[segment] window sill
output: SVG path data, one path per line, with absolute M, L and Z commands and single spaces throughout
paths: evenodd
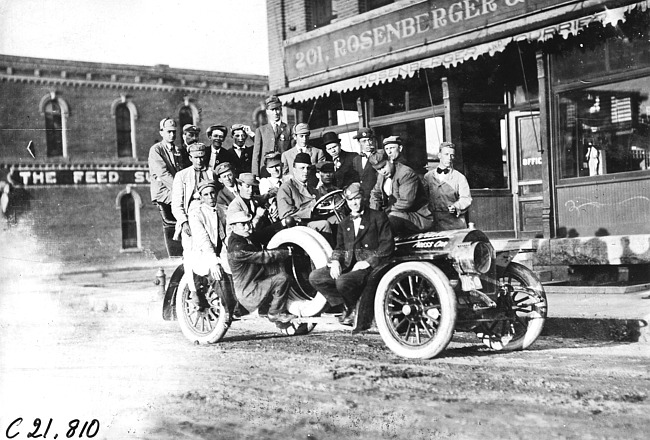
M 144 250 L 141 248 L 122 248 L 121 250 L 120 248 L 120 253 L 142 253 Z

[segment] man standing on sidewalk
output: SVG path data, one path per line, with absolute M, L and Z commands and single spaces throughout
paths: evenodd
M 175 121 L 170 118 L 165 118 L 160 121 L 160 132 L 162 141 L 153 145 L 149 150 L 148 162 L 151 178 L 151 185 L 150 189 L 152 201 L 158 205 L 162 219 L 165 243 L 169 257 L 182 255 L 181 243 L 173 238 L 176 225 L 176 219 L 172 212 L 171 205 L 171 195 L 174 177 L 176 173 L 189 166 L 190 162 L 187 151 L 174 145 L 177 126 Z
M 291 145 L 291 131 L 289 126 L 282 121 L 282 104 L 277 96 L 269 96 L 265 102 L 268 123 L 259 127 L 255 132 L 252 164 L 252 168 L 251 172 L 255 175 L 261 177 L 266 177 L 266 171 L 264 167 L 264 158 L 267 153 L 276 152 L 282 153 L 289 149 Z

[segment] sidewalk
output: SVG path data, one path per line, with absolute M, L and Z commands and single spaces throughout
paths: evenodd
M 561 289 L 549 287 L 547 291 L 548 305 L 548 316 L 544 330 L 543 335 L 591 339 L 650 343 L 650 289 L 629 293 L 589 293 L 587 288 L 566 286 Z M 594 286 L 596 292 L 604 290 L 598 286 Z

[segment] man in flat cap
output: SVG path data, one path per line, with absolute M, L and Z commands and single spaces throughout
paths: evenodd
M 316 165 L 320 162 L 325 161 L 325 156 L 322 150 L 309 146 L 310 129 L 307 123 L 299 123 L 294 126 L 293 132 L 293 137 L 295 141 L 295 146 L 292 148 L 282 153 L 282 159 L 284 171 L 284 174 L 289 176 L 293 174 L 293 163 L 298 153 L 305 153 L 309 155 L 312 165 Z M 309 171 L 309 182 L 312 186 L 316 186 L 318 184 L 318 180 L 316 176 L 315 168 L 311 167 Z
M 189 145 L 190 145 L 199 141 L 200 128 L 198 126 L 191 124 L 184 124 L 182 132 L 183 142 L 183 146 L 186 151 L 189 151 Z
M 361 185 L 363 196 L 368 200 L 377 180 L 377 172 L 373 167 L 369 161 L 370 157 L 377 152 L 376 140 L 373 129 L 367 127 L 363 127 L 358 129 L 355 139 L 358 141 L 360 149 L 360 155 L 354 158 L 354 168 L 359 178 L 359 182 Z
M 280 220 L 277 204 L 277 194 L 280 187 L 283 182 L 283 173 L 280 153 L 274 152 L 267 154 L 265 158 L 265 167 L 270 177 L 265 177 L 260 180 L 259 189 L 260 193 L 265 199 L 265 205 L 267 208 L 270 221 L 274 223 Z
M 239 189 L 232 165 L 228 162 L 223 162 L 218 164 L 215 170 L 218 182 L 222 185 L 217 197 L 217 204 L 221 206 L 224 211 L 239 193 Z
M 384 150 L 388 158 L 392 162 L 400 162 L 405 165 L 409 165 L 406 160 L 402 154 L 403 146 L 402 140 L 400 136 L 388 136 L 382 142 Z
M 394 250 L 394 240 L 388 217 L 382 212 L 368 208 L 365 204 L 360 183 L 353 183 L 345 189 L 343 194 L 350 211 L 350 215 L 343 219 L 338 228 L 336 246 L 326 267 L 312 271 L 309 277 L 309 281 L 316 290 L 324 295 L 331 306 L 344 305 L 344 312 L 339 319 L 343 325 L 354 325 L 356 305 L 363 291 L 370 272 L 389 258 Z
M 243 124 L 234 124 L 231 128 L 231 135 L 233 139 L 233 147 L 231 151 L 233 157 L 231 165 L 233 166 L 235 175 L 236 177 L 243 173 L 250 173 L 252 164 L 253 148 L 254 147 L 245 145 L 250 133 L 254 135 L 251 131 L 250 127 Z
M 335 179 L 335 167 L 333 162 L 328 161 L 324 162 L 321 162 L 316 165 L 317 170 L 316 174 L 318 179 L 318 184 L 316 187 L 320 197 L 340 189 L 336 184 Z
M 184 253 L 185 267 L 190 267 L 194 275 L 192 283 L 188 283 L 190 290 L 194 293 L 189 297 L 198 305 L 200 301 L 196 294 L 198 282 L 196 276 L 209 277 L 217 284 L 219 289 L 225 289 L 232 294 L 232 281 L 228 273 L 229 269 L 226 251 L 226 214 L 216 205 L 217 183 L 213 180 L 202 180 L 197 187 L 200 195 L 200 204 L 194 204 L 190 210 L 188 216 L 189 225 L 192 232 L 192 250 Z M 215 298 L 207 298 L 208 302 Z
M 425 188 L 428 194 L 429 205 L 434 217 L 434 230 L 441 231 L 467 228 L 465 215 L 472 202 L 469 185 L 464 175 L 453 168 L 453 161 L 455 157 L 455 147 L 453 143 L 443 141 L 440 146 L 440 163 L 438 167 L 426 173 L 424 177 Z
M 172 203 L 171 201 L 172 212 L 177 220 L 175 237 L 181 237 L 183 244 L 183 249 L 191 249 L 191 231 L 188 220 L 188 215 L 191 204 L 200 202 L 200 195 L 198 191 L 198 185 L 203 181 L 216 179 L 213 171 L 207 168 L 207 146 L 201 143 L 190 144 L 189 153 L 192 166 L 185 169 L 177 173 L 174 179 L 172 190 Z
M 354 167 L 354 159 L 357 155 L 351 152 L 342 150 L 341 145 L 341 141 L 336 133 L 331 131 L 324 133 L 322 140 L 324 148 L 334 164 L 336 186 L 343 188 L 347 187 L 352 183 L 360 180 L 357 172 Z
M 227 162 L 232 164 L 235 159 L 234 154 L 231 150 L 226 149 L 223 145 L 223 143 L 227 136 L 228 130 L 224 125 L 212 125 L 205 131 L 211 146 L 209 157 L 209 167 L 214 170 L 221 163 Z
M 228 241 L 228 260 L 232 273 L 234 288 L 239 303 L 251 312 L 269 302 L 267 319 L 277 324 L 289 323 L 295 316 L 287 312 L 286 303 L 290 285 L 290 278 L 281 267 L 282 262 L 291 256 L 291 250 L 280 249 L 266 250 L 252 237 L 253 230 L 251 222 L 251 216 L 242 211 L 237 211 L 227 217 L 228 225 L 233 229 Z M 260 315 L 267 310 L 260 310 Z
M 182 252 L 181 243 L 173 238 L 176 225 L 176 220 L 171 209 L 171 195 L 174 177 L 176 173 L 190 165 L 190 161 L 186 150 L 175 146 L 174 144 L 177 126 L 174 120 L 170 118 L 165 118 L 160 121 L 160 134 L 163 140 L 155 144 L 149 150 L 148 162 L 151 178 L 150 192 L 152 201 L 157 204 L 162 218 L 164 235 L 168 256 L 180 256 Z
M 388 215 L 393 233 L 397 235 L 406 235 L 431 230 L 433 223 L 433 217 L 429 209 L 429 201 L 422 182 L 416 173 L 409 167 L 399 162 L 391 162 L 382 149 L 369 158 L 372 165 L 378 172 L 377 181 L 372 191 L 370 201 L 370 207 L 377 210 L 384 210 Z
M 282 153 L 289 149 L 291 145 L 291 131 L 289 126 L 282 121 L 282 104 L 277 96 L 270 96 L 265 100 L 265 105 L 268 123 L 263 125 L 256 129 L 254 139 L 252 166 L 251 172 L 256 176 L 265 177 L 266 172 L 263 161 L 266 154 L 272 152 L 277 152 Z
M 327 220 L 312 220 L 312 210 L 315 205 L 318 198 L 319 194 L 315 187 L 308 183 L 309 170 L 311 166 L 311 161 L 310 156 L 306 153 L 298 153 L 295 157 L 293 164 L 293 174 L 281 185 L 277 195 L 278 210 L 280 219 L 286 221 L 290 217 L 297 223 L 310 227 L 318 231 L 330 241 L 332 241 L 331 226 Z

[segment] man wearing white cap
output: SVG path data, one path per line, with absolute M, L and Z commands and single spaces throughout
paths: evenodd
M 339 225 L 338 229 L 336 246 L 331 256 L 329 264 L 325 267 L 312 271 L 309 277 L 310 282 L 315 289 L 326 297 L 328 302 L 331 306 L 344 305 L 345 311 L 340 318 L 340 322 L 345 325 L 354 325 L 356 304 L 362 293 L 370 272 L 388 258 L 394 250 L 394 239 L 387 216 L 382 212 L 373 210 L 365 206 L 361 187 L 359 183 L 353 183 L 344 190 L 344 197 L 351 212 L 349 216 L 343 219 Z
M 322 150 L 309 146 L 310 129 L 307 123 L 299 123 L 294 128 L 293 137 L 295 141 L 295 146 L 282 154 L 282 161 L 285 176 L 293 176 L 293 164 L 297 155 L 300 153 L 305 153 L 310 157 L 311 165 L 316 165 L 321 162 L 325 162 L 325 156 Z M 309 170 L 309 176 L 308 180 L 311 185 L 315 187 L 318 183 L 315 168 L 311 167 Z
M 180 242 L 173 239 L 176 224 L 176 220 L 171 209 L 171 195 L 174 177 L 176 173 L 189 166 L 190 162 L 187 151 L 174 145 L 177 125 L 173 119 L 165 118 L 160 121 L 160 133 L 163 140 L 155 144 L 150 148 L 148 162 L 151 178 L 150 192 L 152 201 L 159 207 L 162 220 L 166 246 L 169 256 L 180 256 L 182 252 Z

